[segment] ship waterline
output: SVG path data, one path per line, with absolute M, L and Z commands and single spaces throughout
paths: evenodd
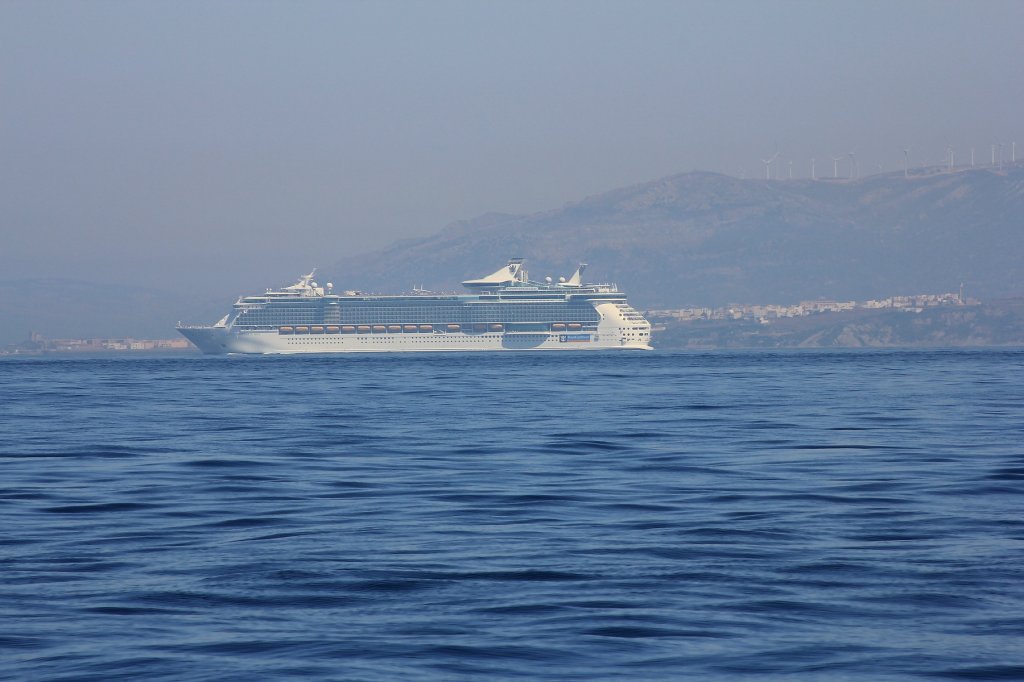
M 487 277 L 462 282 L 472 293 L 457 295 L 421 291 L 399 295 L 369 295 L 353 291 L 335 293 L 331 283 L 322 288 L 313 279 L 313 273 L 304 276 L 295 284 L 260 295 L 239 297 L 229 314 L 213 326 L 178 325 L 178 331 L 204 353 L 288 354 L 293 353 L 455 351 L 650 349 L 650 323 L 632 307 L 614 284 L 582 284 L 583 265 L 567 280 L 538 282 L 530 281 L 521 259 L 512 259 L 507 265 Z

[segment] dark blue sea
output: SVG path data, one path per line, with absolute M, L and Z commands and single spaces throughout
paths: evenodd
M 357 355 L 334 357 L 52 357 L 0 360 L 0 678 L 19 680 L 337 680 L 1024 679 L 1024 350 L 935 351 Z

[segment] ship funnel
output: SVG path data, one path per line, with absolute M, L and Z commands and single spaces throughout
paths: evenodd
M 572 276 L 568 280 L 563 283 L 563 286 L 578 287 L 582 285 L 582 275 L 587 265 L 586 263 L 580 263 L 579 266 Z
M 477 279 L 463 281 L 462 285 L 468 288 L 494 287 L 520 280 L 525 273 L 523 269 L 523 259 L 519 258 L 515 258 L 510 260 L 508 264 L 491 274 L 485 277 Z

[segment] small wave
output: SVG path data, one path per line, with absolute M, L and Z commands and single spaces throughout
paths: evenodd
M 608 626 L 585 630 L 583 634 L 606 637 L 633 639 L 648 638 L 725 638 L 733 636 L 729 633 L 710 630 L 682 630 L 637 626 Z
M 953 669 L 931 671 L 925 674 L 933 677 L 951 679 L 974 680 L 1024 680 L 1024 664 L 1018 665 L 984 665 L 969 667 L 951 668 Z
M 135 511 L 156 508 L 162 505 L 149 503 L 133 502 L 110 502 L 108 503 L 100 503 L 47 507 L 42 510 L 48 513 L 63 514 L 84 514 Z
M 197 468 L 225 469 L 246 468 L 250 468 L 266 466 L 266 462 L 260 462 L 251 460 L 241 459 L 203 458 L 178 462 L 182 466 Z
M 1024 467 L 1004 467 L 996 470 L 986 476 L 987 479 L 996 480 L 1024 480 Z
M 436 581 L 406 579 L 402 580 L 371 580 L 354 582 L 346 585 L 346 590 L 358 593 L 366 592 L 397 593 L 414 592 L 437 587 L 440 584 Z
M 566 650 L 546 647 L 532 646 L 513 646 L 509 645 L 481 646 L 447 644 L 445 645 L 433 645 L 422 647 L 418 650 L 417 655 L 447 659 L 486 661 L 563 661 L 576 657 Z
M 977 607 L 981 602 L 977 599 L 959 595 L 935 592 L 911 592 L 909 593 L 891 593 L 862 597 L 862 601 L 886 604 L 908 606 L 918 608 L 960 609 Z
M 518 604 L 512 605 L 494 606 L 477 609 L 478 613 L 517 615 L 537 615 L 561 612 L 566 608 L 557 604 L 541 603 L 539 604 Z
M 610 441 L 599 440 L 577 439 L 553 440 L 545 442 L 542 447 L 545 450 L 550 451 L 589 452 L 593 451 L 612 452 L 626 450 L 627 446 L 623 444 Z
M 166 615 L 187 613 L 187 611 L 173 609 L 146 607 L 114 606 L 95 606 L 82 608 L 82 611 L 86 613 L 92 613 L 108 615 L 125 616 Z
M 130 602 L 161 605 L 178 609 L 203 610 L 219 607 L 267 608 L 273 607 L 280 608 L 330 609 L 358 604 L 367 602 L 367 598 L 354 595 L 345 595 L 318 593 L 297 593 L 282 592 L 266 595 L 262 595 L 209 592 L 164 591 L 133 594 L 127 596 Z
M 528 569 L 516 571 L 504 570 L 472 572 L 451 574 L 461 580 L 475 580 L 521 582 L 549 582 L 582 581 L 589 579 L 593 576 L 579 573 L 537 569 Z
M 9 634 L 0 634 L 0 648 L 7 648 L 17 650 L 24 650 L 41 649 L 50 645 L 50 640 L 42 637 L 24 636 Z
M 284 519 L 276 517 L 241 517 L 216 521 L 201 524 L 197 527 L 222 528 L 250 528 L 281 524 L 286 522 Z

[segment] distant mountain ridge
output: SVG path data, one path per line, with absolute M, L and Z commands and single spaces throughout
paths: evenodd
M 460 280 L 488 273 L 513 256 L 525 257 L 533 278 L 571 273 L 578 261 L 590 262 L 593 279 L 617 282 L 640 308 L 768 302 L 792 302 L 821 297 L 859 300 L 898 294 L 953 291 L 964 281 L 970 294 L 981 298 L 1024 294 L 1024 167 L 1016 166 L 1000 171 L 985 169 L 922 173 L 904 179 L 903 172 L 871 176 L 860 180 L 745 180 L 708 172 L 690 172 L 606 192 L 560 208 L 529 215 L 488 214 L 452 224 L 434 236 L 400 242 L 377 252 L 346 258 L 327 270 L 341 286 L 372 291 L 400 291 L 419 284 L 433 290 L 457 290 Z
M 344 289 L 385 292 L 409 291 L 416 285 L 439 291 L 461 291 L 460 281 L 493 272 L 511 256 L 525 257 L 533 279 L 570 274 L 581 260 L 590 263 L 587 280 L 618 283 L 638 309 L 766 303 L 785 304 L 824 297 L 845 300 L 865 300 L 893 295 L 956 291 L 962 280 L 968 296 L 987 300 L 1024 294 L 1024 165 L 1000 170 L 985 169 L 919 174 L 906 179 L 899 173 L 872 176 L 859 180 L 780 181 L 744 180 L 707 172 L 691 172 L 605 192 L 553 210 L 526 215 L 491 213 L 453 224 L 429 237 L 401 241 L 374 252 L 345 258 L 332 267 L 322 268 L 319 278 Z M 213 322 L 226 313 L 237 291 L 213 291 L 199 295 L 120 285 L 54 280 L 0 281 L 0 344 L 24 340 L 33 329 L 48 337 L 173 337 L 176 320 Z

